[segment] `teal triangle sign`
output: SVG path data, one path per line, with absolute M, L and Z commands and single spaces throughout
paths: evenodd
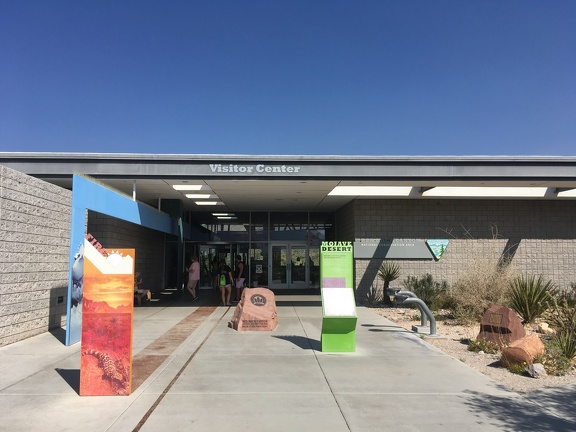
M 435 259 L 435 260 L 439 260 L 444 253 L 449 243 L 449 240 L 435 239 L 427 239 L 426 243 L 433 255 Z

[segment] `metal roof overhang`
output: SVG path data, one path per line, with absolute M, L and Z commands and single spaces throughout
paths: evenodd
M 483 188 L 496 187 L 546 188 L 540 199 L 563 199 L 557 192 L 576 189 L 576 157 L 508 156 L 327 156 L 226 155 L 150 154 L 47 153 L 0 153 L 0 164 L 66 188 L 71 188 L 71 175 L 77 173 L 90 176 L 110 187 L 155 207 L 161 199 L 180 199 L 186 210 L 230 212 L 253 211 L 318 211 L 329 212 L 337 209 L 354 199 L 369 198 L 373 199 L 384 198 L 431 199 L 425 192 L 442 186 Z M 404 196 L 342 196 L 329 194 L 336 186 L 410 186 L 410 193 Z M 203 186 L 202 192 L 217 196 L 222 205 L 210 207 L 198 205 L 184 195 L 190 192 L 174 190 L 173 184 L 194 184 Z M 472 195 L 461 195 L 453 198 L 477 198 Z

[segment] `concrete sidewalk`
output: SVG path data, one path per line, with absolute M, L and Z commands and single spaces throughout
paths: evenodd
M 133 343 L 135 388 L 130 396 L 106 397 L 78 397 L 80 345 L 65 347 L 55 334 L 48 333 L 0 348 L 1 377 L 0 382 L 0 430 L 13 431 L 228 431 L 429 431 L 572 431 L 576 430 L 576 387 L 523 396 L 506 390 L 490 379 L 427 344 L 419 338 L 366 308 L 358 307 L 357 348 L 355 353 L 332 354 L 320 352 L 321 305 L 319 296 L 277 296 L 279 324 L 275 332 L 239 333 L 228 327 L 234 308 L 179 302 L 136 308 Z

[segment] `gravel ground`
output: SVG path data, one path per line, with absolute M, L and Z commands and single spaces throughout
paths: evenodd
M 540 378 L 534 378 L 512 373 L 500 364 L 500 355 L 469 352 L 466 344 L 461 342 L 462 339 L 475 339 L 479 331 L 479 325 L 474 327 L 468 327 L 457 325 L 449 321 L 437 321 L 437 333 L 440 337 L 424 337 L 425 341 L 441 350 L 447 354 L 463 362 L 472 368 L 490 377 L 511 390 L 521 393 L 527 393 L 552 387 L 562 387 L 576 383 L 576 371 L 574 367 L 565 376 L 554 376 L 550 375 Z M 380 307 L 374 307 L 373 311 L 406 329 L 411 330 L 413 325 L 420 325 L 420 312 L 416 309 Z

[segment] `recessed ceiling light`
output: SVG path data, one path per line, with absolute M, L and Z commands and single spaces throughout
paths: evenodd
M 177 185 L 173 185 L 172 187 L 176 190 L 183 191 L 187 191 L 200 190 L 202 189 L 202 185 L 194 185 L 181 184 Z
M 216 196 L 208 194 L 185 194 L 186 197 L 192 199 L 203 199 L 216 198 Z
M 340 196 L 409 196 L 412 189 L 412 186 L 337 186 L 327 195 Z
M 223 205 L 223 203 L 218 201 L 195 201 L 195 204 L 198 205 L 208 205 L 212 206 L 217 205 Z
M 533 197 L 544 197 L 548 188 L 544 187 L 435 187 L 423 192 L 421 196 L 446 197 L 506 197 L 510 198 Z
M 557 193 L 557 196 L 560 197 L 576 197 L 576 189 L 571 189 L 569 190 L 561 191 Z

